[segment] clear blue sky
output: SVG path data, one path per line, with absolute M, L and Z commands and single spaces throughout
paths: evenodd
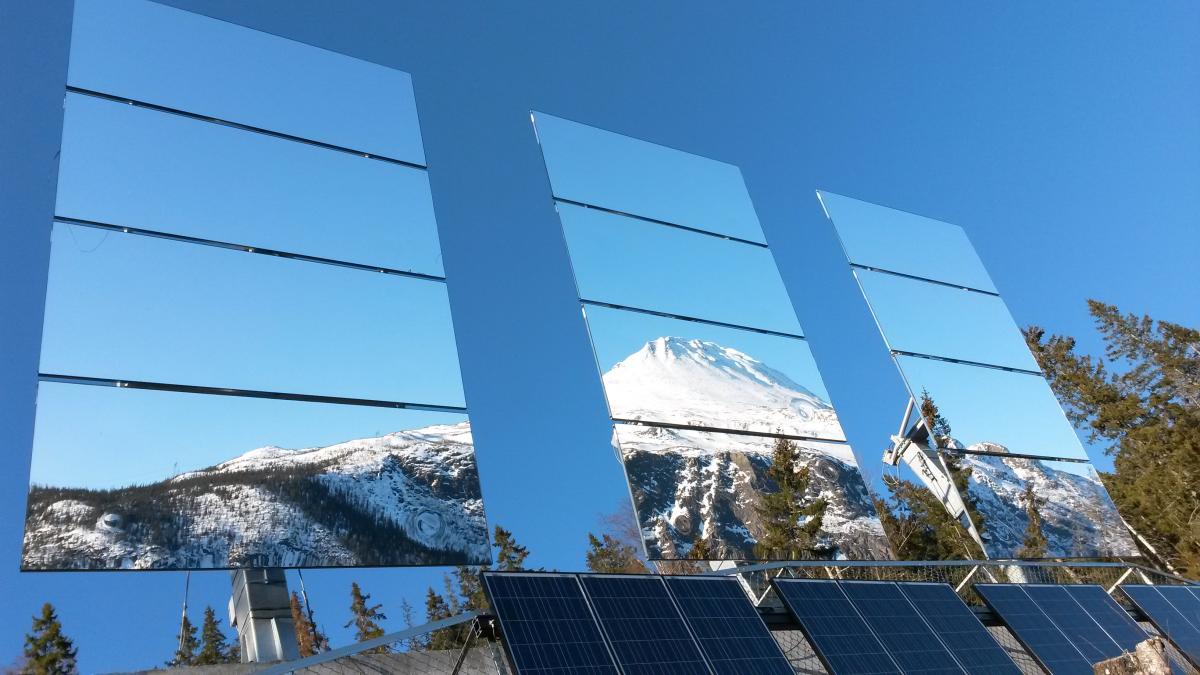
M 365 0 L 333 6 L 316 0 L 246 4 L 235 0 L 176 0 L 177 4 L 411 72 L 458 337 L 466 399 L 472 410 L 489 519 L 513 529 L 533 549 L 535 566 L 580 569 L 587 530 L 627 498 L 563 243 L 528 111 L 543 111 L 738 164 L 790 295 L 860 463 L 869 471 L 904 409 L 905 392 L 813 192 L 819 187 L 962 225 L 1018 321 L 1079 336 L 1082 349 L 1098 351 L 1084 302 L 1093 297 L 1180 323 L 1200 326 L 1195 251 L 1200 250 L 1200 55 L 1196 41 L 1200 11 L 1194 4 L 1054 6 L 1022 2 L 993 7 L 782 4 L 750 11 L 721 4 L 586 6 L 550 2 L 513 6 L 403 5 Z M 4 211 L 2 361 L 4 446 L 17 460 L 5 474 L 0 529 L 0 584 L 7 600 L 0 621 L 0 661 L 14 657 L 32 613 L 47 599 L 59 606 L 67 632 L 78 639 L 85 672 L 147 667 L 169 658 L 183 586 L 182 573 L 16 574 L 31 412 L 50 203 L 43 179 L 58 142 L 45 120 L 61 106 L 63 33 L 8 22 L 8 12 L 57 12 L 3 6 L 5 56 L 4 87 L 20 105 L 4 106 L 4 189 L 33 201 L 0 200 Z M 437 583 L 437 570 L 314 571 L 305 576 L 321 622 L 345 643 L 349 581 L 358 580 L 389 612 L 388 628 L 398 628 L 401 597 L 419 605 L 425 584 Z M 192 604 L 225 607 L 229 579 L 220 572 L 192 575 Z

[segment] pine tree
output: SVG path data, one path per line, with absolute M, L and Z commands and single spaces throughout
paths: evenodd
M 986 527 L 983 514 L 978 507 L 978 499 L 971 494 L 969 487 L 973 469 L 963 466 L 961 456 L 951 452 L 944 452 L 940 454 L 950 474 L 951 479 L 966 508 L 966 514 L 980 536 L 984 534 Z M 920 405 L 921 416 L 930 424 L 930 436 L 937 448 L 952 449 L 956 447 L 952 434 L 952 428 L 948 420 L 941 414 L 940 410 L 927 390 L 923 390 Z
M 386 615 L 381 611 L 382 604 L 368 605 L 367 602 L 371 596 L 362 592 L 357 582 L 352 582 L 351 592 L 352 602 L 350 609 L 353 617 L 344 627 L 355 627 L 355 640 L 361 642 L 381 637 L 386 634 L 379 622 L 386 619 Z M 386 645 L 371 650 L 371 653 L 385 653 L 390 650 Z
M 688 553 L 688 558 L 692 560 L 704 561 L 712 558 L 712 554 L 707 539 L 698 534 L 693 540 L 693 544 Z
M 586 565 L 589 570 L 599 573 L 618 573 L 641 574 L 649 572 L 648 568 L 642 563 L 633 547 L 619 541 L 607 533 L 603 534 L 598 539 L 594 534 L 588 533 L 589 549 L 586 553 Z
M 779 486 L 776 492 L 765 494 L 755 509 L 763 521 L 763 534 L 755 548 L 758 558 L 790 560 L 815 558 L 827 553 L 820 546 L 817 536 L 823 523 L 823 515 L 827 505 L 823 499 L 817 499 L 808 505 L 804 504 L 810 480 L 809 467 L 797 467 L 797 448 L 791 440 L 780 437 L 775 442 L 771 466 L 765 474 Z
M 1088 306 L 1106 346 L 1103 358 L 1077 354 L 1075 338 L 1047 335 L 1043 329 L 1033 325 L 1025 329 L 1026 340 L 1073 423 L 1113 456 L 1114 471 L 1101 477 L 1123 517 L 1151 544 L 1156 552 L 1179 572 L 1193 575 L 1200 570 L 1200 471 L 1200 331 L 1149 317 L 1122 313 L 1114 306 L 1091 300 Z
M 405 651 L 412 652 L 428 649 L 428 636 L 416 635 L 409 638 L 405 641 Z M 415 625 L 413 608 L 410 602 L 405 597 L 401 603 L 401 612 L 406 628 L 411 628 Z
M 31 675 L 70 675 L 78 672 L 76 660 L 77 651 L 72 642 L 63 632 L 61 623 L 51 603 L 44 603 L 40 616 L 32 617 L 32 631 L 25 636 L 23 653 L 25 658 L 22 672 Z
M 319 629 L 313 619 L 311 610 L 301 598 L 297 592 L 293 591 L 291 595 L 290 607 L 297 640 L 298 651 L 301 657 L 311 656 L 324 651 L 328 650 L 328 639 Z
M 889 494 L 889 501 L 875 499 L 876 508 L 894 551 L 900 560 L 948 560 L 981 559 L 984 554 L 962 523 L 952 517 L 938 498 L 928 488 L 910 481 L 885 475 L 884 482 Z
M 220 621 L 215 617 L 215 612 L 211 606 L 207 606 L 204 611 L 204 616 L 200 632 L 201 647 L 193 662 L 196 665 L 211 665 L 234 662 L 234 650 L 228 647 L 226 637 L 220 629 Z
M 428 587 L 426 601 L 426 617 L 428 622 L 437 621 L 455 616 L 446 599 L 431 588 Z M 450 629 L 443 629 L 434 632 L 429 635 L 427 648 L 433 650 L 448 650 L 461 646 L 457 641 L 457 632 Z
M 190 621 L 185 612 L 182 616 L 178 640 L 178 646 L 173 658 L 165 664 L 170 667 L 186 666 L 194 664 L 196 657 L 196 650 L 199 645 L 196 632 L 196 627 Z
M 529 554 L 527 548 L 517 543 L 512 532 L 496 525 L 493 537 L 494 541 L 493 546 L 497 549 L 496 558 L 497 569 L 501 571 L 516 571 L 524 569 L 524 562 Z
M 1047 554 L 1048 541 L 1043 531 L 1044 522 L 1040 513 L 1040 506 L 1045 502 L 1034 494 L 1032 485 L 1026 485 L 1022 498 L 1025 505 L 1027 520 L 1022 546 L 1016 553 L 1016 557 L 1025 559 L 1044 558 Z

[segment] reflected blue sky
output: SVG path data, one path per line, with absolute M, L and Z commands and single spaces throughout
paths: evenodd
M 649 342 L 661 337 L 675 337 L 713 342 L 742 352 L 783 373 L 828 403 L 829 396 L 808 346 L 804 340 L 770 335 L 698 322 L 673 319 L 595 306 L 586 306 L 585 311 L 601 372 L 608 372 L 616 364 L 638 351 Z
M 447 405 L 464 405 L 457 356 L 445 285 L 441 283 L 58 223 L 54 228 L 41 370 L 50 373 Z
M 887 274 L 856 269 L 855 273 L 890 349 L 1034 371 L 1039 368 L 1002 299 L 994 296 Z
M 762 248 L 560 202 L 559 209 L 581 298 L 800 335 L 801 329 L 769 250 Z
M 821 202 L 834 225 L 847 257 L 853 263 L 992 292 L 996 290 L 978 255 L 961 227 L 929 218 L 835 194 L 823 190 L 818 193 Z
M 39 385 L 38 404 L 39 413 L 30 478 L 31 483 L 64 487 L 110 488 L 159 481 L 180 472 L 205 468 L 267 445 L 292 449 L 318 447 L 436 424 L 456 424 L 467 419 L 466 415 L 355 406 L 167 392 L 46 382 Z
M 649 218 L 762 243 L 764 237 L 740 171 L 736 166 L 683 152 L 569 120 L 538 112 L 533 115 L 554 196 Z
M 225 23 L 138 0 L 77 0 L 68 80 L 71 85 L 247 124 L 420 164 L 425 160 L 409 74 L 258 32 L 238 31 Z M 313 91 L 313 81 L 321 82 L 321 90 Z
M 965 446 L 986 442 L 1003 445 L 1013 454 L 1072 459 L 1087 459 L 1086 453 L 1048 385 L 1041 376 L 914 357 L 897 356 L 896 360 L 914 396 L 919 398 L 924 390 L 928 392 L 952 427 L 952 436 Z
M 424 273 L 442 276 L 441 254 L 426 172 L 419 170 L 82 95 L 67 95 L 57 209 L 59 215 Z
M 1034 323 L 1078 337 L 1085 352 L 1101 350 L 1083 301 L 1090 296 L 1189 325 L 1199 323 L 1194 253 L 1199 247 L 1200 173 L 1200 46 L 1190 29 L 1200 17 L 1196 3 L 1174 0 L 1138 8 L 1102 3 L 1083 13 L 1073 6 L 1023 2 L 987 5 L 632 3 L 609 5 L 545 2 L 463 7 L 448 3 L 398 4 L 372 0 L 336 5 L 320 0 L 167 0 L 171 3 L 382 63 L 413 73 L 475 427 L 489 519 L 514 530 L 538 567 L 582 569 L 587 530 L 598 530 L 597 516 L 630 499 L 608 443 L 611 432 L 528 110 L 544 110 L 740 165 L 765 230 L 865 472 L 879 471 L 878 450 L 900 420 L 906 395 L 812 191 L 821 186 L 965 225 L 1020 325 Z M 27 475 L 20 449 L 29 447 L 37 352 L 47 234 L 58 131 L 66 27 L 56 3 L 8 3 L 0 28 L 4 91 L 13 92 L 0 132 L 13 151 L 0 166 L 5 233 L 0 278 L 12 292 L 0 303 L 3 387 L 0 428 L 17 457 L 7 473 L 0 541 L 11 565 L 0 576 L 7 598 L 0 658 L 9 662 L 40 603 L 54 601 L 89 673 L 134 670 L 162 662 L 173 652 L 184 574 L 16 574 Z M 350 642 L 346 590 L 353 580 L 386 605 L 388 631 L 404 627 L 395 609 L 403 596 L 420 608 L 426 584 L 439 589 L 443 570 L 362 569 L 304 574 L 320 622 L 337 645 Z M 229 595 L 228 574 L 191 574 L 191 607 L 223 606 Z M 95 625 L 95 606 L 116 606 L 113 625 Z M 270 106 L 270 97 L 237 96 L 237 105 Z M 130 649 L 128 635 L 143 636 L 144 648 Z M 205 65 L 223 55 L 206 49 Z

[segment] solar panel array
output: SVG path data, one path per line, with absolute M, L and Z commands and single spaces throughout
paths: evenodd
M 975 589 L 1037 661 L 1052 674 L 1093 673 L 1095 663 L 1113 658 L 1131 650 L 1148 637 L 1100 586 L 1073 586 L 1030 584 L 976 584 Z
M 783 653 L 736 580 L 728 577 L 699 578 L 663 577 L 644 575 L 588 575 L 485 572 L 483 584 L 504 633 L 504 642 L 517 673 L 532 674 L 573 672 L 642 674 L 709 673 L 716 675 L 783 675 L 794 672 Z
M 935 583 L 911 583 L 786 579 L 775 579 L 774 586 L 827 670 L 836 674 L 915 673 L 1009 673 L 1014 675 L 1021 672 L 973 613 L 948 585 Z
M 1146 616 L 1158 631 L 1174 644 L 1196 668 L 1200 668 L 1200 590 L 1194 587 L 1174 586 L 1125 585 L 1120 588 Z

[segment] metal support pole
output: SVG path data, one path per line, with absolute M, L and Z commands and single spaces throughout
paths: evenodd
M 296 660 L 299 656 L 294 623 L 292 618 L 286 578 L 283 570 L 278 568 L 254 568 L 234 571 L 232 575 L 232 594 L 229 607 L 230 623 L 237 630 L 241 659 L 243 663 L 256 662 L 261 663 Z

